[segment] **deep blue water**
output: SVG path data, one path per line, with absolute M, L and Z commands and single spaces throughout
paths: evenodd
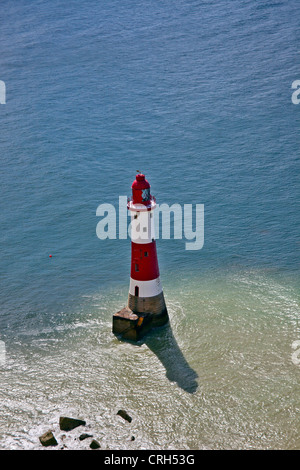
M 0 337 L 13 352 L 12 338 L 20 336 L 35 325 L 39 328 L 68 321 L 87 295 L 123 292 L 125 301 L 129 282 L 130 240 L 99 240 L 96 235 L 98 204 L 111 203 L 117 207 L 119 195 L 128 195 L 138 168 L 144 172 L 159 203 L 205 204 L 205 246 L 199 251 L 185 251 L 185 240 L 158 240 L 158 251 L 161 274 L 166 287 L 183 279 L 189 285 L 198 286 L 201 298 L 201 279 L 243 271 L 269 273 L 288 289 L 293 288 L 293 301 L 299 300 L 299 143 L 300 106 L 292 104 L 292 81 L 300 79 L 299 10 L 297 1 L 186 1 L 70 1 L 66 2 L 38 0 L 30 2 L 2 0 L 1 6 L 0 79 L 6 83 L 6 105 L 0 105 L 1 193 L 1 256 Z M 289 341 L 297 339 L 297 330 Z

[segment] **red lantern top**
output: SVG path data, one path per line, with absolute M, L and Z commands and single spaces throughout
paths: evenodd
M 136 178 L 132 185 L 132 189 L 136 189 L 134 190 L 141 189 L 146 189 L 150 188 L 150 186 L 149 182 L 145 179 L 145 175 L 143 174 L 138 174 L 137 173 Z
M 147 206 L 149 205 L 151 201 L 150 186 L 149 182 L 145 179 L 145 175 L 143 174 L 137 174 L 135 180 L 132 185 L 132 200 L 133 204 L 142 204 Z
M 132 198 L 129 205 L 133 210 L 133 206 L 137 204 L 142 204 L 146 210 L 152 209 L 156 199 L 152 197 L 150 193 L 150 186 L 149 182 L 145 178 L 145 174 L 137 174 L 135 180 L 132 185 Z

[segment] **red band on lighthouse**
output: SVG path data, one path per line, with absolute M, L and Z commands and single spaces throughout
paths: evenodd
M 132 242 L 132 249 L 131 272 L 131 278 L 136 280 L 147 281 L 155 279 L 159 277 L 159 270 L 156 249 L 156 244 L 154 240 L 153 242 L 146 244 L 140 244 Z

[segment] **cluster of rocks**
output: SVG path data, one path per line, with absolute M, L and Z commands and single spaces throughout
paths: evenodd
M 80 419 L 62 416 L 59 419 L 59 426 L 61 431 L 65 431 L 67 432 L 72 430 L 80 426 L 85 426 L 86 422 Z M 59 444 L 52 430 L 49 430 L 39 437 L 40 443 L 45 447 L 55 446 L 59 445 Z M 125 410 L 120 409 L 116 414 L 122 417 L 122 418 L 130 423 L 132 419 Z M 92 449 L 97 449 L 102 448 L 100 444 L 96 439 L 92 439 L 89 446 Z M 79 440 L 82 441 L 88 438 L 93 438 L 92 434 L 83 433 L 79 435 Z M 131 440 L 136 439 L 132 435 Z M 65 446 L 61 447 L 64 448 Z

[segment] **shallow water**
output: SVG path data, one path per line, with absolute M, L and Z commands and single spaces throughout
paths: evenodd
M 183 285 L 179 278 L 172 285 L 167 282 L 165 291 L 171 324 L 153 331 L 137 344 L 119 341 L 111 332 L 111 314 L 124 303 L 126 291 L 112 290 L 107 294 L 96 293 L 82 298 L 77 310 L 65 313 L 66 318 L 42 328 L 34 324 L 23 333 L 18 334 L 14 342 L 7 341 L 7 362 L 1 373 L 5 386 L 1 390 L 2 409 L 1 414 L 2 448 L 39 448 L 38 436 L 51 425 L 61 437 L 58 428 L 59 415 L 74 414 L 86 420 L 88 427 L 100 439 L 103 449 L 170 449 L 299 448 L 299 367 L 292 363 L 292 343 L 299 333 L 297 291 L 267 273 L 253 271 L 237 272 L 233 270 L 225 274 L 215 273 L 210 277 L 186 278 Z M 130 425 L 116 415 L 119 408 L 125 408 L 134 419 Z M 68 436 L 70 448 L 84 448 L 85 442 L 73 441 Z M 137 438 L 130 442 L 131 434 Z

